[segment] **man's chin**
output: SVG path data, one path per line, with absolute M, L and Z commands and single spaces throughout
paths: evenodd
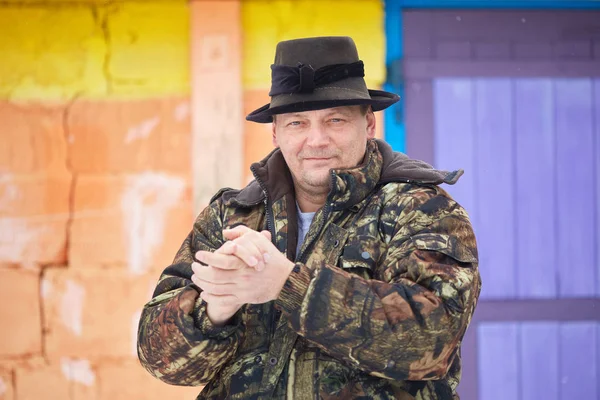
M 313 173 L 305 174 L 303 179 L 304 183 L 310 186 L 315 187 L 325 187 L 329 188 L 330 180 L 330 176 L 329 169 L 325 171 L 320 171 L 317 173 Z

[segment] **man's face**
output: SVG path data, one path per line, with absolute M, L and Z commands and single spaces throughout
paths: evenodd
M 367 140 L 375 136 L 375 117 L 370 109 L 365 115 L 358 106 L 346 106 L 327 109 L 277 115 L 276 119 L 273 125 L 273 143 L 275 147 L 279 147 L 294 178 L 296 184 L 303 190 L 314 192 L 322 192 L 329 189 L 330 169 L 350 168 L 359 164 L 365 153 Z

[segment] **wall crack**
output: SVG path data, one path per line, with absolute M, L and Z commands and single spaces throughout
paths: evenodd
M 71 144 L 74 139 L 70 129 L 69 122 L 70 114 L 75 103 L 79 98 L 80 94 L 76 94 L 69 102 L 64 109 L 62 117 L 62 122 L 66 148 L 65 166 L 71 177 L 68 200 L 69 201 L 68 210 L 68 217 L 66 225 L 65 248 L 65 256 L 67 267 L 69 263 L 69 254 L 71 238 L 71 229 L 74 217 L 75 209 L 75 192 L 77 181 L 77 174 L 72 165 Z
M 109 2 L 99 7 L 93 7 L 92 10 L 93 16 L 101 31 L 106 48 L 102 68 L 105 79 L 106 80 L 107 94 L 111 94 L 113 91 L 114 78 L 111 72 L 112 54 L 112 39 L 109 26 L 109 17 L 117 11 L 117 7 L 113 2 Z

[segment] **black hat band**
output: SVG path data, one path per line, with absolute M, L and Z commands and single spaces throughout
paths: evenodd
M 364 77 L 364 65 L 362 61 L 346 64 L 338 64 L 330 65 L 314 70 L 312 66 L 299 63 L 297 67 L 293 67 L 282 65 L 271 65 L 272 75 L 272 85 L 268 96 L 274 96 L 282 94 L 303 93 L 312 93 L 316 87 L 320 86 L 351 77 Z

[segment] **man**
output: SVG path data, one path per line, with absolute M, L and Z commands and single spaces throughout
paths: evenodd
M 371 398 L 382 399 L 457 399 L 456 389 L 460 375 L 460 344 L 476 305 L 480 289 L 475 238 L 466 212 L 438 184 L 455 183 L 462 171 L 445 173 L 393 151 L 386 143 L 374 139 L 376 121 L 373 113 L 398 101 L 396 94 L 366 89 L 363 67 L 352 39 L 345 37 L 319 37 L 279 42 L 272 71 L 271 102 L 248 115 L 247 120 L 272 124 L 274 151 L 251 168 L 256 179 L 242 190 L 225 189 L 216 194 L 208 207 L 202 211 L 171 265 L 163 272 L 152 299 L 144 308 L 139 326 L 138 353 L 143 366 L 157 378 L 174 385 L 205 385 L 198 399 L 254 399 L 258 398 L 323 399 Z

